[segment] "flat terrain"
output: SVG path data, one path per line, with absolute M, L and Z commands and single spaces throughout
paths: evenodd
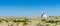
M 24 17 L 19 17 L 11 16 L 9 17 L 5 16 L 1 16 L 0 19 L 0 26 L 60 26 L 60 16 L 50 16 L 46 18 L 37 17 L 33 18 L 32 16 L 32 18 Z

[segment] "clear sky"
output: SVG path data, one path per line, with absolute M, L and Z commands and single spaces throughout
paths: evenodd
M 60 16 L 60 0 L 0 0 L 0 16 L 40 16 L 44 11 L 47 15 L 52 16 Z

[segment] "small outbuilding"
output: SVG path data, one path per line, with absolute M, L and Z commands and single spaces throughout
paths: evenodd
M 44 13 L 40 16 L 42 17 L 46 17 L 48 16 Z

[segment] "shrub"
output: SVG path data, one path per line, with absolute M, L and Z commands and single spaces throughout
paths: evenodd
M 13 20 L 13 22 L 24 22 L 21 20 Z
M 46 21 L 46 23 L 55 23 L 60 22 L 60 21 L 56 20 L 48 20 L 50 21 Z
M 46 21 L 46 23 L 55 23 L 55 21 L 53 20 L 48 20 L 50 21 Z
M 45 25 L 38 23 L 37 26 L 45 26 Z
M 46 19 L 42 19 L 42 21 L 46 21 Z

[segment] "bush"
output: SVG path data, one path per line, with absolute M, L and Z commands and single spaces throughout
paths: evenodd
M 13 20 L 13 22 L 24 22 L 21 20 Z
M 46 19 L 42 19 L 42 21 L 46 21 Z
M 55 21 L 53 20 L 48 20 L 50 21 L 46 21 L 46 23 L 55 23 L 60 22 L 60 21 L 56 20 Z
M 55 21 L 53 20 L 48 20 L 50 21 L 46 21 L 46 23 L 55 23 Z
M 36 25 L 38 26 L 46 26 L 44 25 L 39 23 L 39 24 Z

